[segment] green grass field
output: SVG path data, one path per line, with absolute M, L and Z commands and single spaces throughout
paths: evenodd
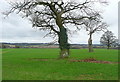
M 89 53 L 87 49 L 71 49 L 70 52 L 70 58 L 66 59 L 57 59 L 59 54 L 59 49 L 3 49 L 2 52 L 2 58 L 3 64 L 2 69 L 3 67 L 2 75 L 2 79 L 5 80 L 118 80 L 118 65 L 117 63 L 111 64 L 92 63 L 86 62 L 70 62 L 69 60 L 73 59 L 77 59 L 78 60 L 92 57 L 98 60 L 109 61 L 114 62 L 118 62 L 118 50 L 97 49 L 92 53 Z M 39 59 L 34 58 L 39 58 L 43 60 L 41 62 Z

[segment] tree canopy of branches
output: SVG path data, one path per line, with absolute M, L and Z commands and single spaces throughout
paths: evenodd
M 104 22 L 101 21 L 101 18 L 98 19 L 100 20 L 85 20 L 84 24 L 85 22 L 85 28 L 88 33 L 89 36 L 88 43 L 89 52 L 93 52 L 92 39 L 92 35 L 97 32 L 102 31 L 108 30 L 107 29 L 108 25 Z
M 107 49 L 111 48 L 110 47 L 116 43 L 116 38 L 112 32 L 113 31 L 106 31 L 102 36 L 100 40 L 100 43 L 107 46 Z
M 39 28 L 41 30 L 47 30 L 49 31 L 48 35 L 56 36 L 58 37 L 58 41 L 61 52 L 60 50 L 60 58 L 64 58 L 69 57 L 69 50 L 70 46 L 68 42 L 68 34 L 67 34 L 69 29 L 74 27 L 74 28 L 78 29 L 80 28 L 79 26 L 83 24 L 83 20 L 86 19 L 92 19 L 96 20 L 100 15 L 93 7 L 94 7 L 93 4 L 96 3 L 105 3 L 105 1 L 99 0 L 84 0 L 81 2 L 70 1 L 56 0 L 57 1 L 51 0 L 26 0 L 18 2 L 13 3 L 12 1 L 11 6 L 12 6 L 10 10 L 4 14 L 8 15 L 13 12 L 16 12 L 23 15 L 23 17 L 27 17 L 32 23 L 32 26 L 35 27 Z M 67 27 L 70 23 L 71 27 Z

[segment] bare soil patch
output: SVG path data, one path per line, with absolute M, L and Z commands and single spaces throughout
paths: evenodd
M 75 60 L 72 59 L 67 61 L 74 62 L 82 62 L 95 63 L 108 64 L 116 64 L 120 63 L 120 62 L 116 62 L 106 61 L 97 60 L 94 58 L 85 58 L 87 59 L 77 60 L 73 59 Z M 52 60 L 55 61 L 60 59 L 52 58 L 31 58 L 28 60 L 37 61 L 47 61 Z
M 69 60 L 72 62 L 84 62 L 95 63 L 108 64 L 114 64 L 117 63 L 115 64 L 119 63 L 120 63 L 120 62 L 116 62 L 106 61 L 97 60 L 94 58 L 85 58 L 87 59 L 79 60 Z

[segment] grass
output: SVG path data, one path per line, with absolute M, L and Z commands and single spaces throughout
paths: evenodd
M 102 64 L 96 63 L 78 62 L 71 62 L 68 60 L 73 59 L 83 59 L 91 57 L 96 59 L 99 60 L 109 61 L 114 62 L 118 62 L 118 51 L 116 50 L 97 49 L 92 53 L 89 53 L 87 49 L 71 49 L 70 54 L 71 54 L 70 58 L 66 59 L 57 59 L 59 54 L 59 49 L 3 49 L 2 56 L 3 64 L 2 68 L 3 68 L 2 74 L 3 78 L 1 79 L 6 80 L 118 80 L 118 64 Z M 48 61 L 40 61 L 34 60 L 31 58 L 35 58 L 48 59 Z

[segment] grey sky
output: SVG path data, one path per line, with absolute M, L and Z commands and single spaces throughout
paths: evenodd
M 4 19 L 2 14 L 1 13 L 2 12 L 8 9 L 9 7 L 9 6 L 5 0 L 1 0 L 0 2 L 0 19 L 1 17 L 0 24 L 0 28 L 1 30 L 2 28 L 2 33 L 0 29 L 0 35 L 1 36 L 3 37 L 0 37 L 0 43 L 1 42 L 31 42 L 44 43 L 51 42 L 54 40 L 50 37 L 43 38 L 43 37 L 45 34 L 45 32 L 37 30 L 37 29 L 32 28 L 32 26 L 28 20 L 24 18 L 24 19 L 20 17 L 20 15 L 14 13 L 9 16 L 8 18 Z M 109 0 L 109 4 L 108 6 L 104 6 L 103 9 L 104 11 L 103 16 L 105 23 L 106 21 L 109 26 L 108 29 L 112 31 L 115 35 L 116 36 L 118 37 L 118 1 L 120 0 Z M 69 43 L 76 43 L 78 44 L 83 43 L 87 43 L 88 37 L 87 32 L 84 30 L 82 30 L 69 37 Z M 103 33 L 104 32 L 98 32 L 100 33 L 95 33 L 93 36 L 93 43 L 99 43 L 100 38 Z

